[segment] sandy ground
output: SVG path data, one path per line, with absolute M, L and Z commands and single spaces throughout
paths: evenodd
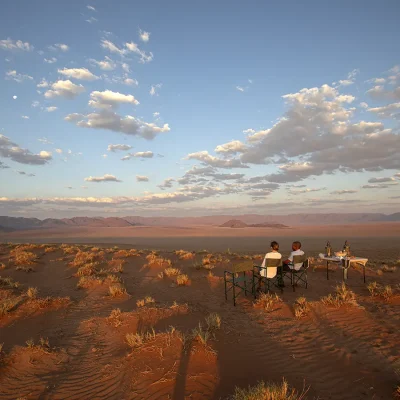
M 149 265 L 148 256 L 151 251 L 143 251 L 130 256 L 118 256 L 117 249 L 82 249 L 93 256 L 95 276 L 108 276 L 86 288 L 77 288 L 81 272 L 73 265 L 78 249 L 55 247 L 46 252 L 46 246 L 34 246 L 25 250 L 38 256 L 30 272 L 16 269 L 15 261 L 9 254 L 16 246 L 0 245 L 1 277 L 20 282 L 19 288 L 10 288 L 3 282 L 0 286 L 0 302 L 15 300 L 15 305 L 0 317 L 0 343 L 4 343 L 0 357 L 0 399 L 225 399 L 234 393 L 235 387 L 246 387 L 262 380 L 280 383 L 283 377 L 300 392 L 304 386 L 309 387 L 306 399 L 391 399 L 400 379 L 395 372 L 400 362 L 400 267 L 394 272 L 379 272 L 382 256 L 378 253 L 372 254 L 367 272 L 367 284 L 373 281 L 393 287 L 393 296 L 388 300 L 370 296 L 358 267 L 349 272 L 348 288 L 356 294 L 356 304 L 338 307 L 328 306 L 321 302 L 321 297 L 333 292 L 341 277 L 340 271 L 333 266 L 327 281 L 325 266 L 314 259 L 309 270 L 309 285 L 307 289 L 299 286 L 294 293 L 287 281 L 281 299 L 268 311 L 253 304 L 254 298 L 250 295 L 240 297 L 235 308 L 230 296 L 225 301 L 223 271 L 245 260 L 237 254 L 216 253 L 211 274 L 202 265 L 207 253 L 197 253 L 190 260 L 182 260 L 172 252 L 158 253 L 190 277 L 189 286 L 178 286 L 174 277 L 158 276 L 168 265 Z M 216 312 L 221 318 L 221 328 L 212 330 L 205 345 L 192 332 L 200 324 L 206 329 L 206 316 Z M 294 318 L 293 305 L 298 296 L 305 296 L 309 303 L 309 314 L 300 319 Z M 109 295 L 110 276 L 118 276 L 128 293 L 115 297 Z M 149 333 L 142 344 L 132 349 L 127 344 L 126 333 Z M 112 259 L 124 259 L 123 272 L 115 272 Z M 37 298 L 29 298 L 25 294 L 29 286 L 38 289 Z M 136 302 L 150 295 L 156 302 L 142 306 Z M 396 258 L 385 260 L 389 266 L 395 265 L 400 255 L 397 250 Z M 40 337 L 48 341 L 40 345 Z M 35 343 L 28 346 L 29 338 Z

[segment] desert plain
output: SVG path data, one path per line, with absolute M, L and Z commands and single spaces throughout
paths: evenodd
M 262 383 L 274 393 L 272 399 L 390 399 L 400 395 L 400 222 L 325 226 L 302 226 L 285 229 L 251 228 L 235 229 L 206 226 L 97 228 L 90 227 L 35 229 L 0 233 L 0 399 L 252 399 Z M 279 241 L 282 255 L 288 255 L 292 240 L 300 240 L 311 261 L 308 271 L 308 288 L 298 285 L 294 290 L 287 281 L 282 293 L 277 289 L 268 294 L 240 294 L 235 308 L 230 292 L 226 301 L 224 293 L 224 271 L 239 263 L 250 260 L 259 266 L 271 240 Z M 354 255 L 368 258 L 364 285 L 361 267 L 351 267 L 345 286 L 339 267 L 331 265 L 328 281 L 326 277 L 326 264 L 317 258 L 324 249 L 327 239 L 336 251 L 342 248 L 344 240 L 349 240 Z

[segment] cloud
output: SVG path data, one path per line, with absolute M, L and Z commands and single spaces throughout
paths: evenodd
M 33 80 L 33 77 L 28 75 L 17 73 L 17 71 L 15 70 L 8 70 L 10 71 L 6 72 L 6 79 L 9 80 L 13 80 L 19 83 L 21 83 L 26 80 Z
M 53 45 L 48 47 L 50 49 L 48 50 L 56 51 L 58 50 L 62 52 L 66 52 L 69 51 L 69 46 L 65 44 L 59 43 Z
M 369 106 L 366 102 L 362 102 L 359 104 L 361 108 L 367 109 Z
M 368 107 L 368 111 L 373 113 L 377 115 L 378 117 L 391 119 L 400 120 L 400 102 L 396 102 L 398 103 L 394 103 L 379 107 L 369 108 Z
M 9 166 L 0 161 L 0 169 L 6 169 L 11 168 Z
M 90 177 L 84 179 L 85 181 L 92 182 L 97 182 L 95 183 L 104 182 L 122 182 L 122 181 L 118 179 L 113 175 L 109 174 L 106 174 L 102 177 L 94 177 L 90 176 Z
M 107 109 L 112 109 L 116 108 L 121 104 L 126 103 L 124 104 L 129 104 L 136 105 L 140 104 L 138 100 L 137 101 L 133 95 L 128 95 L 122 94 L 118 92 L 115 92 L 108 90 L 101 92 L 97 91 L 93 91 L 90 95 L 89 107 L 90 106 L 94 108 Z
M 327 189 L 328 188 L 324 187 L 322 188 L 314 188 L 296 189 L 290 189 L 289 192 L 291 194 L 299 194 L 315 192 L 323 191 Z
M 18 174 L 27 176 L 28 177 L 35 177 L 35 174 L 29 173 L 27 173 L 23 171 L 16 171 Z
M 101 69 L 106 71 L 110 71 L 115 69 L 117 64 L 109 57 L 107 55 L 104 60 L 100 61 L 94 60 L 96 59 L 91 59 L 89 60 L 92 64 L 97 65 Z
M 396 88 L 393 90 L 389 90 L 385 89 L 383 85 L 379 85 L 375 86 L 366 92 L 371 98 L 379 100 L 381 99 L 386 100 L 399 100 L 400 98 L 400 86 Z
M 139 136 L 151 141 L 153 139 L 159 134 L 170 131 L 169 124 L 164 124 L 161 128 L 153 123 L 148 123 L 129 115 L 123 117 L 109 110 L 101 110 L 103 111 L 87 114 L 88 115 L 76 114 L 69 114 L 64 120 L 74 123 L 79 127 L 95 129 L 104 129 L 123 133 L 128 135 Z
M 339 195 L 350 194 L 356 193 L 359 191 L 357 190 L 335 190 L 337 191 L 332 191 L 331 194 L 335 194 Z
M 57 62 L 57 58 L 53 57 L 48 59 L 46 58 L 44 58 L 44 62 L 50 64 L 55 64 L 53 63 Z
M 138 86 L 139 82 L 135 79 L 129 78 L 125 78 L 123 81 L 126 85 L 131 86 Z
M 162 84 L 155 84 L 157 85 L 152 85 L 149 93 L 150 93 L 151 96 L 157 95 L 158 97 L 158 88 L 159 90 L 162 86 Z
M 370 178 L 368 181 L 368 183 L 384 183 L 396 181 L 394 177 L 373 177 L 375 178 Z
M 49 86 L 49 83 L 45 80 L 47 79 L 43 78 L 42 79 L 38 85 L 37 83 L 37 87 L 41 88 L 45 88 Z
M 339 80 L 339 86 L 348 86 L 354 84 L 354 81 L 348 79 L 346 80 Z
M 48 106 L 50 107 L 46 107 L 45 110 L 47 112 L 53 112 L 57 110 L 59 108 L 55 106 Z
M 124 144 L 112 144 L 108 145 L 107 151 L 115 152 L 118 151 L 126 151 L 131 149 L 132 147 L 132 146 Z
M 146 151 L 144 152 L 128 153 L 128 155 L 124 156 L 121 160 L 125 161 L 130 159 L 133 158 L 153 158 L 154 154 L 150 151 Z
M 53 142 L 52 142 L 48 139 L 45 137 L 37 139 L 39 142 L 46 144 L 53 144 Z
M 245 144 L 237 140 L 235 140 L 225 144 L 217 146 L 214 151 L 217 153 L 221 153 L 224 155 L 231 155 L 239 153 L 242 153 L 246 151 L 247 147 Z
M 12 97 L 15 101 L 17 98 L 17 96 L 15 95 Z
M 28 116 L 22 115 L 21 118 L 24 119 L 30 119 L 30 117 Z
M 93 17 L 89 17 L 91 18 L 84 20 L 87 22 L 91 24 L 98 21 L 99 20 Z
M 188 154 L 186 158 L 184 158 L 188 160 L 193 159 L 200 161 L 205 165 L 208 165 L 213 167 L 222 168 L 249 168 L 247 165 L 243 164 L 240 160 L 236 159 L 220 159 L 216 157 L 209 154 L 208 151 L 199 151 L 201 152 L 192 153 Z
M 31 51 L 35 48 L 27 42 L 24 42 L 20 40 L 15 41 L 9 38 L 2 40 L 0 40 L 0 49 L 14 51 Z
M 33 108 L 39 107 L 40 105 L 41 104 L 37 101 L 33 101 L 31 105 Z
M 389 186 L 384 184 L 366 184 L 368 185 L 364 185 L 363 184 L 362 189 L 385 189 L 389 188 Z
M 149 180 L 150 179 L 146 176 L 144 176 L 136 175 L 136 181 L 139 182 L 148 182 Z
M 153 115 L 155 118 L 159 117 L 160 115 L 160 113 L 158 112 L 154 112 Z
M 134 53 L 140 57 L 140 62 L 143 63 L 151 62 L 154 56 L 152 52 L 147 53 L 147 52 L 141 50 L 138 45 L 133 42 L 125 43 L 123 48 L 120 48 L 112 42 L 108 40 L 104 39 L 101 42 L 101 46 L 111 52 L 118 54 L 122 57 L 130 53 Z
M 236 86 L 236 89 L 241 92 L 243 92 L 247 89 L 245 88 L 240 86 Z
M 123 63 L 122 62 L 121 67 L 126 73 L 130 73 L 131 71 L 130 72 L 130 68 L 129 64 L 125 63 Z
M 210 174 L 205 174 L 205 176 L 209 176 L 214 178 L 215 179 L 220 181 L 231 180 L 235 180 L 243 178 L 245 175 L 246 174 L 231 173 L 233 174 L 215 173 L 208 173 Z
M 45 92 L 45 97 L 48 98 L 63 97 L 67 99 L 73 99 L 77 96 L 85 91 L 85 88 L 81 85 L 77 85 L 73 83 L 69 80 L 59 80 L 51 85 L 52 89 Z
M 149 41 L 150 37 L 150 33 L 142 30 L 140 28 L 139 30 L 139 34 L 140 38 L 142 41 L 147 43 Z
M 96 11 L 96 8 L 90 5 L 87 5 L 87 9 L 91 10 L 92 11 Z
M 56 150 L 55 148 L 56 153 L 61 154 L 63 153 L 62 149 L 57 148 Z
M 87 69 L 85 68 L 75 68 L 67 69 L 69 68 L 65 68 L 63 69 L 58 69 L 58 73 L 59 73 L 67 77 L 76 79 L 80 80 L 84 80 L 91 81 L 99 79 L 99 77 L 95 75 Z
M 39 165 L 44 165 L 52 159 L 51 153 L 46 151 L 42 151 L 38 154 L 34 154 L 27 149 L 23 149 L 17 144 L 13 142 L 7 137 L 0 134 L 0 156 L 5 158 L 9 158 L 13 161 L 24 164 Z
M 157 186 L 162 190 L 165 190 L 167 188 L 171 188 L 173 186 L 173 182 L 175 182 L 175 179 L 173 178 L 166 178 L 163 183 Z

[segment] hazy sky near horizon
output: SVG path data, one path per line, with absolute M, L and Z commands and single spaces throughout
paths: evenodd
M 188 2 L 183 0 L 134 2 L 101 0 L 64 2 L 15 0 L 1 6 L 0 28 L 0 215 L 48 217 L 63 217 L 83 215 L 169 215 L 173 216 L 252 213 L 279 214 L 298 212 L 397 212 L 400 196 L 400 3 L 396 1 L 314 1 L 248 2 L 217 1 Z

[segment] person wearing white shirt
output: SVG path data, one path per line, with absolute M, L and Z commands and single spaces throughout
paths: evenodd
M 283 267 L 284 271 L 289 271 L 293 269 L 298 270 L 302 267 L 302 263 L 297 263 L 293 264 L 293 257 L 299 255 L 304 255 L 304 251 L 301 250 L 301 242 L 297 241 L 296 241 L 292 243 L 292 251 L 290 255 L 287 260 L 283 261 Z
M 279 252 L 279 245 L 276 241 L 272 241 L 270 245 L 271 247 L 271 251 L 266 254 L 264 258 L 264 260 L 261 266 L 265 268 L 267 261 L 267 259 L 280 259 L 283 257 L 282 256 Z M 277 272 L 277 268 L 275 267 L 269 267 L 271 268 L 262 269 L 260 273 L 261 276 L 269 278 L 273 278 L 276 276 Z

